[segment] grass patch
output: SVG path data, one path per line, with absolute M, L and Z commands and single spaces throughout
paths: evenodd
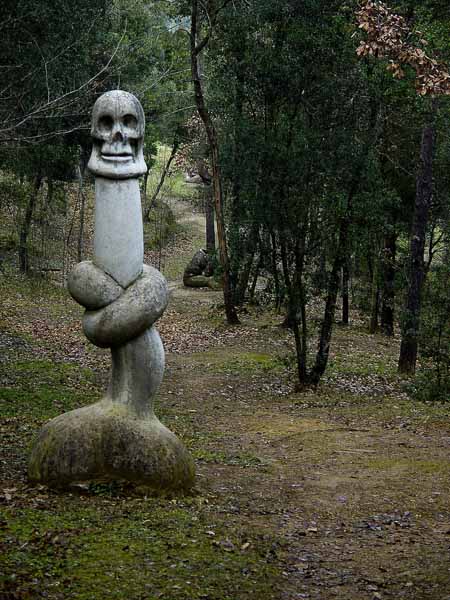
M 448 461 L 431 460 L 427 460 L 410 458 L 406 459 L 400 458 L 378 458 L 366 462 L 367 468 L 385 471 L 397 471 L 408 472 L 418 474 L 440 474 L 449 472 L 449 466 Z
M 157 199 L 151 210 L 149 222 L 144 222 L 144 247 L 149 250 L 155 250 L 165 247 L 169 241 L 173 239 L 175 235 L 181 231 L 180 225 L 177 224 L 174 214 L 167 202 Z
M 92 403 L 98 399 L 99 392 L 95 384 L 95 375 L 91 370 L 75 364 L 38 360 L 32 360 L 8 363 L 8 370 L 12 371 L 11 385 L 0 390 L 0 413 L 6 417 L 21 415 L 26 415 L 34 419 L 45 420 L 83 405 Z
M 347 354 L 341 353 L 330 360 L 327 370 L 327 375 L 339 374 L 343 375 L 378 376 L 391 377 L 396 375 L 396 365 L 394 365 L 389 355 L 385 356 L 368 352 L 355 351 L 354 353 Z
M 193 240 L 188 246 L 180 248 L 178 251 L 169 253 L 168 255 L 163 257 L 163 261 L 161 270 L 166 278 L 171 281 L 182 279 L 184 271 L 194 255 L 195 251 L 205 246 L 205 231 L 201 229 L 194 223 L 178 224 L 178 235 L 187 239 L 189 238 Z
M 229 360 L 222 365 L 222 370 L 234 373 L 248 373 L 269 372 L 279 371 L 283 369 L 283 363 L 276 357 L 266 354 L 261 354 L 249 352 L 245 352 Z
M 173 175 L 169 179 L 169 191 L 170 195 L 176 196 L 178 198 L 188 200 L 196 200 L 202 197 L 203 193 L 202 187 L 194 184 L 186 183 L 184 179 L 184 174 L 178 172 Z
M 195 199 L 202 195 L 202 190 L 201 186 L 190 184 L 185 182 L 184 173 L 174 168 L 172 163 L 172 168 L 168 174 L 160 191 L 160 196 L 174 196 L 181 199 Z M 154 163 L 150 169 L 147 184 L 147 199 L 152 197 L 159 183 L 161 176 L 171 152 L 171 148 L 165 145 L 161 144 L 157 146 L 157 152 Z
M 197 499 L 162 501 L 153 499 L 119 505 L 98 498 L 88 507 L 82 506 L 81 498 L 67 498 L 67 508 L 57 511 L 9 510 L 5 515 L 5 544 L 7 551 L 3 556 L 3 580 L 0 588 L 19 597 L 47 597 L 51 599 L 62 597 L 84 600 L 103 599 L 131 600 L 160 598 L 178 600 L 198 600 L 205 598 L 216 600 L 275 598 L 279 573 L 271 558 L 271 542 L 263 540 L 251 544 L 246 540 L 254 538 L 254 533 L 231 527 L 211 516 Z
M 224 373 L 237 375 L 244 374 L 273 373 L 282 372 L 285 368 L 285 362 L 277 356 L 266 354 L 250 352 L 226 352 L 208 351 L 192 356 L 196 360 L 213 373 Z

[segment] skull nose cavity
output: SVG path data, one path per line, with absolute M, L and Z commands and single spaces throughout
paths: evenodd
M 121 129 L 114 129 L 112 133 L 112 141 L 115 142 L 122 142 L 126 141 L 126 137 Z

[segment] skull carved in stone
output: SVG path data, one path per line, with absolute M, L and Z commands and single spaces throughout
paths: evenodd
M 93 147 L 88 167 L 94 175 L 111 179 L 124 179 L 138 177 L 147 171 L 143 153 L 143 147 L 145 127 L 145 116 L 141 105 L 137 98 L 128 92 L 117 90 L 106 93 L 99 97 L 93 106 L 91 134 L 93 138 Z

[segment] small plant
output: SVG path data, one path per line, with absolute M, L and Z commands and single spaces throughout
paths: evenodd
M 117 497 L 123 494 L 126 488 L 130 486 L 127 482 L 113 481 L 109 482 L 91 482 L 88 487 L 89 492 L 93 495 L 105 497 Z

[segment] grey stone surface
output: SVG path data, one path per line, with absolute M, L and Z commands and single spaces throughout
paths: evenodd
M 205 271 L 210 270 L 211 261 L 206 251 L 203 249 L 199 249 L 194 255 L 191 260 L 185 268 L 183 278 L 202 275 L 210 276 L 212 273 Z
M 78 483 L 123 480 L 146 486 L 154 490 L 188 490 L 194 483 L 194 464 L 178 438 L 153 415 L 144 419 L 130 413 L 127 406 L 106 399 L 98 403 L 58 416 L 43 427 L 30 459 L 28 472 L 31 481 L 42 482 L 56 488 Z
M 90 261 L 83 261 L 74 267 L 68 277 L 68 289 L 73 298 L 80 304 L 84 306 L 89 310 L 94 310 L 105 307 L 115 301 L 124 291 L 121 286 L 103 271 Z
M 124 288 L 128 287 L 142 273 L 143 253 L 143 229 L 139 183 L 137 179 L 131 179 L 115 181 L 97 176 L 96 183 L 94 254 L 94 263 Z
M 96 175 L 96 208 L 94 260 L 79 263 L 69 276 L 68 287 L 73 298 L 87 309 L 83 318 L 83 330 L 90 341 L 99 347 L 111 347 L 112 362 L 111 379 L 106 393 L 100 402 L 59 416 L 43 427 L 30 457 L 29 476 L 31 480 L 57 487 L 76 483 L 116 479 L 134 482 L 157 490 L 190 488 L 194 481 L 194 462 L 178 438 L 159 422 L 153 411 L 153 403 L 163 377 L 164 367 L 164 349 L 154 323 L 163 314 L 168 302 L 167 282 L 159 271 L 143 264 L 143 233 L 139 187 L 135 170 L 122 168 L 120 159 L 115 165 L 114 143 L 128 144 L 130 124 L 127 115 L 136 117 L 136 134 L 143 135 L 143 110 L 123 92 L 113 92 L 101 97 L 94 107 L 93 136 L 99 136 L 109 123 L 117 137 L 97 137 L 89 167 Z M 105 175 L 105 161 L 109 171 Z
M 142 275 L 114 302 L 100 310 L 86 312 L 83 319 L 83 329 L 85 334 L 91 342 L 100 347 L 112 347 L 126 342 L 141 334 L 149 327 L 163 314 L 168 302 L 168 293 L 166 281 L 159 271 L 149 266 L 145 265 Z
M 153 402 L 162 380 L 164 371 L 165 361 L 164 349 L 159 335 L 155 327 L 151 327 L 142 334 L 130 342 L 112 349 L 112 370 L 110 384 L 106 396 L 112 401 L 127 406 L 132 413 L 144 417 L 153 416 Z
M 218 290 L 222 288 L 219 282 L 215 281 L 214 277 L 207 277 L 203 275 L 198 275 L 196 276 L 189 276 L 191 277 L 185 276 L 183 279 L 183 284 L 185 287 L 196 288 L 205 288 L 207 287 L 213 290 Z
M 93 138 L 93 149 L 88 166 L 89 170 L 95 175 L 116 180 L 138 177 L 147 171 L 143 153 L 143 144 L 145 128 L 145 116 L 141 105 L 135 96 L 127 92 L 119 90 L 114 90 L 101 95 L 93 107 L 91 134 Z
M 213 277 L 213 265 L 211 259 L 204 249 L 199 249 L 194 255 L 184 270 L 183 279 L 183 283 L 185 287 L 199 288 L 208 287 L 212 289 L 216 289 L 220 288 L 220 284 L 215 281 Z

